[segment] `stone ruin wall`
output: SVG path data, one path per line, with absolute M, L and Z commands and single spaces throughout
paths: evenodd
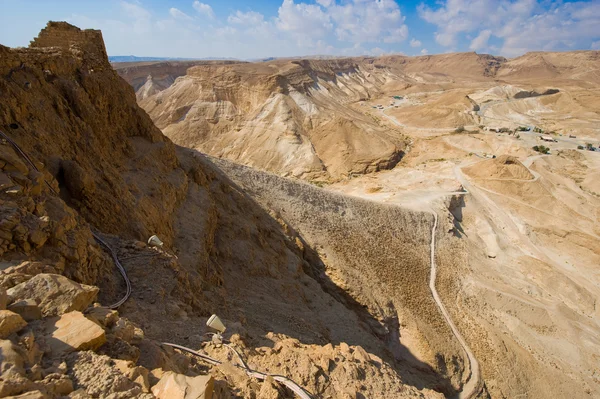
M 51 21 L 47 25 L 34 40 L 31 41 L 29 48 L 40 48 L 57 47 L 63 50 L 72 51 L 76 49 L 82 52 L 80 57 L 96 64 L 102 64 L 107 63 L 108 58 L 101 31 L 90 29 L 82 30 L 65 22 L 55 22 Z

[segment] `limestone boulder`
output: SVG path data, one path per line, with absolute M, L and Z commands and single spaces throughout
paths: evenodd
M 9 310 L 0 310 L 0 338 L 3 339 L 25 327 L 28 323 L 19 315 Z
M 61 275 L 59 274 L 39 274 L 30 279 L 11 288 L 7 292 L 10 301 L 16 301 L 28 299 L 34 300 L 39 306 L 44 316 L 58 316 L 64 313 L 75 311 L 82 311 L 89 307 L 96 298 L 99 290 L 97 287 L 90 286 L 76 283 Z
M 5 310 L 7 306 L 8 302 L 8 297 L 5 289 L 1 287 L 0 288 L 0 310 Z
M 135 366 L 134 362 L 116 359 L 112 359 L 117 369 L 133 382 L 139 384 L 143 391 L 146 393 L 150 392 L 149 375 L 149 371 L 145 368 L 141 366 Z
M 159 399 L 212 399 L 214 387 L 214 380 L 212 376 L 206 375 L 191 377 L 169 371 L 163 374 L 162 378 L 152 389 L 152 393 Z
M 0 374 L 4 375 L 7 371 L 12 370 L 19 374 L 24 374 L 24 360 L 20 353 L 18 352 L 18 348 L 9 340 L 0 340 Z
M 37 304 L 34 299 L 24 299 L 13 303 L 7 309 L 20 315 L 27 322 L 40 319 L 42 316 L 41 310 Z
M 51 323 L 46 330 L 51 331 L 50 335 L 46 338 L 46 342 L 54 357 L 74 351 L 89 350 L 96 350 L 106 342 L 105 330 L 97 324 L 85 317 L 81 312 L 74 311 L 65 314 L 58 318 L 50 319 L 46 322 Z

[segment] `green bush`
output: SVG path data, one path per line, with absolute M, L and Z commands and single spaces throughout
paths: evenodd
M 543 145 L 537 145 L 533 147 L 533 150 L 540 153 L 544 154 L 548 154 L 550 152 L 550 148 L 547 147 Z

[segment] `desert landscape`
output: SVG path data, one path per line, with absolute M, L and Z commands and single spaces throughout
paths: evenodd
M 65 22 L 50 22 L 26 49 L 0 46 L 1 137 L 0 246 L 0 397 L 41 398 L 174 398 L 599 398 L 600 394 L 600 150 L 600 51 L 530 52 L 514 59 L 471 52 L 416 56 L 280 58 L 266 61 L 173 61 L 110 63 L 100 30 L 82 30 Z M 220 335 L 205 324 L 216 313 L 227 329 Z

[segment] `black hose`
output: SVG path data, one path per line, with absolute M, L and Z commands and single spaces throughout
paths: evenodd
M 126 294 L 121 300 L 109 306 L 110 309 L 116 309 L 128 300 L 132 292 L 132 288 L 131 283 L 124 268 L 120 262 L 114 250 L 103 240 L 95 233 L 92 230 L 92 234 L 96 241 L 109 252 L 113 259 L 115 264 L 126 284 Z M 10 143 L 13 147 L 27 162 L 32 168 L 38 172 L 41 172 L 24 151 L 13 140 L 0 130 L 0 135 Z M 48 181 L 45 181 L 50 190 L 54 195 L 59 196 L 59 195 L 50 184 Z

